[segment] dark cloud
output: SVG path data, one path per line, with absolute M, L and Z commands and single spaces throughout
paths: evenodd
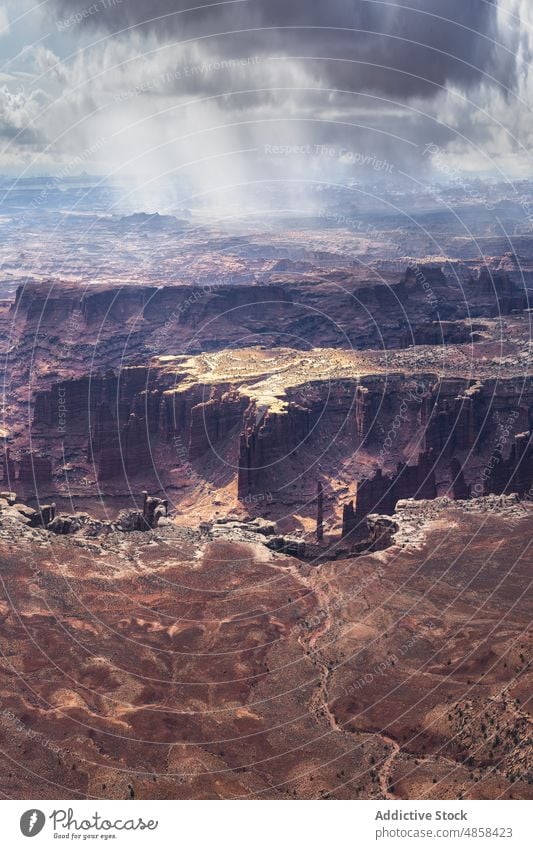
M 518 29 L 499 30 L 497 0 L 407 0 L 403 3 L 360 0 L 245 0 L 236 3 L 215 5 L 204 0 L 153 0 L 149 5 L 143 0 L 99 0 L 99 12 L 82 17 L 88 0 L 53 0 L 59 18 L 67 19 L 80 12 L 80 26 L 105 31 L 112 35 L 132 26 L 138 32 L 156 35 L 161 41 L 193 39 L 215 58 L 255 53 L 262 56 L 307 57 L 306 68 L 326 88 L 365 91 L 396 99 L 403 99 L 415 96 L 429 97 L 441 87 L 453 84 L 465 90 L 491 75 L 503 88 L 512 88 L 515 82 Z
M 424 152 L 429 144 L 486 170 L 491 161 L 488 151 L 510 146 L 504 129 L 520 111 L 524 70 L 519 64 L 530 55 L 530 41 L 518 19 L 505 15 L 497 0 L 342 0 L 250 0 L 217 4 L 196 0 L 94 0 L 48 0 L 71 35 L 83 31 L 82 46 L 94 39 L 98 46 L 80 52 L 97 106 L 104 91 L 112 110 L 111 126 L 120 134 L 123 121 L 127 143 L 149 173 L 182 166 L 201 192 L 222 181 L 245 185 L 261 178 L 370 182 L 402 178 L 402 172 L 422 181 L 434 171 L 432 157 Z M 303 155 L 271 155 L 275 148 L 304 150 Z M 314 150 L 319 145 L 332 146 L 331 155 Z M 140 129 L 132 138 L 129 121 Z

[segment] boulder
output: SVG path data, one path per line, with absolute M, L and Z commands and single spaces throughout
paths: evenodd
M 62 514 L 57 515 L 52 521 L 47 524 L 47 529 L 56 534 L 61 535 L 73 534 L 80 530 L 89 518 L 87 513 L 77 513 L 72 515 Z

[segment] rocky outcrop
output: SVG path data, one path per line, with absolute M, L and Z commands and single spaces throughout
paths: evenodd
M 271 536 L 265 544 L 270 549 L 278 553 L 286 554 L 299 559 L 305 559 L 307 555 L 307 547 L 305 541 L 297 538 L 293 538 L 286 536 Z
M 198 458 L 210 450 L 222 440 L 237 427 L 242 427 L 243 413 L 249 403 L 248 398 L 242 398 L 234 389 L 227 392 L 217 393 L 207 401 L 197 404 L 191 408 L 189 419 L 187 423 L 188 431 L 189 459 L 193 460 Z
M 362 540 L 353 544 L 350 550 L 350 554 L 365 554 L 383 550 L 389 548 L 394 542 L 394 536 L 399 528 L 398 523 L 386 515 L 372 514 L 366 517 L 366 532 Z
M 61 513 L 54 517 L 46 526 L 47 529 L 53 533 L 59 535 L 65 535 L 74 534 L 79 531 L 90 518 L 88 514 L 84 513 L 76 513 L 71 515 Z
M 242 498 L 269 488 L 269 481 L 275 476 L 281 477 L 280 466 L 287 457 L 294 454 L 306 441 L 310 432 L 310 409 L 291 402 L 285 412 L 272 412 L 252 404 L 245 414 L 244 426 L 240 436 L 238 482 L 238 497 Z
M 74 311 L 79 308 L 82 296 L 79 290 L 75 287 L 51 282 L 49 285 L 27 283 L 18 287 L 11 311 L 14 317 L 23 318 L 28 322 L 36 321 L 47 326 L 54 326 L 65 325 Z
M 143 511 L 142 515 L 145 526 L 152 529 L 157 527 L 161 518 L 167 517 L 168 513 L 168 500 L 148 495 L 147 491 L 143 491 Z
M 38 437 L 59 438 L 67 449 L 78 449 L 81 440 L 85 441 L 87 460 L 95 462 L 100 480 L 106 479 L 148 468 L 151 462 L 150 435 L 158 433 L 161 396 L 159 389 L 146 390 L 148 370 L 145 366 L 124 368 L 119 377 L 110 372 L 104 376 L 88 376 L 53 384 L 50 390 L 39 392 L 36 397 L 33 422 L 33 432 Z
M 472 449 L 480 452 L 501 427 L 510 428 L 512 434 L 529 427 L 533 402 L 533 386 L 530 378 L 511 380 L 493 380 L 481 381 L 446 378 L 433 382 L 421 405 L 421 423 L 425 430 L 425 446 L 450 458 L 454 453 Z
M 479 435 L 487 409 L 484 387 L 478 383 L 471 381 L 444 379 L 433 385 L 431 391 L 424 399 L 422 406 L 422 423 L 425 428 L 425 443 L 427 447 L 450 456 L 456 450 L 471 449 Z
M 294 468 L 312 472 L 316 456 L 331 447 L 337 456 L 355 456 L 358 449 L 376 458 L 384 480 L 399 461 L 406 466 L 401 477 L 406 489 L 392 498 L 408 497 L 421 485 L 417 478 L 411 480 L 422 447 L 422 457 L 431 455 L 433 464 L 458 497 L 465 497 L 475 478 L 470 469 L 483 463 L 483 452 L 491 451 L 502 428 L 510 441 L 502 452 L 507 458 L 514 435 L 530 429 L 533 405 L 533 386 L 530 379 L 482 380 L 438 377 L 426 372 L 410 377 L 398 371 L 333 381 L 315 380 L 277 390 L 279 396 L 250 399 L 253 386 L 248 389 L 226 382 L 212 384 L 192 381 L 178 357 L 175 370 L 160 364 L 125 368 L 119 377 L 112 374 L 54 384 L 49 393 L 40 392 L 35 411 L 33 435 L 45 443 L 57 433 L 57 419 L 49 415 L 63 398 L 66 420 L 65 432 L 59 437 L 66 450 L 76 453 L 84 443 L 87 460 L 94 463 L 99 480 L 112 480 L 157 470 L 158 463 L 193 463 L 205 456 L 220 459 L 225 450 L 238 451 L 237 496 L 242 501 L 266 492 L 282 492 Z M 361 504 L 370 495 L 361 515 L 394 508 L 377 508 L 377 501 L 388 497 L 377 476 L 374 483 L 362 482 Z M 50 479 L 50 472 L 38 465 L 39 480 Z M 234 439 L 235 449 L 225 440 Z
M 516 435 L 508 458 L 504 459 L 503 452 L 497 448 L 486 467 L 486 472 L 483 476 L 484 480 L 484 494 L 508 494 L 515 493 L 522 497 L 526 496 L 530 497 L 533 493 L 533 443 L 530 430 Z
M 163 520 L 167 521 L 168 509 L 168 501 L 150 496 L 144 491 L 143 511 L 133 510 L 124 510 L 120 511 L 117 523 L 118 529 L 124 532 L 132 532 L 136 531 L 143 532 L 156 529 Z
M 482 269 L 476 282 L 480 293 L 488 297 L 491 305 L 490 313 L 494 316 L 509 314 L 515 311 L 520 312 L 530 307 L 527 289 L 518 284 L 505 272 Z
M 396 473 L 390 476 L 384 475 L 379 468 L 374 476 L 360 482 L 357 486 L 355 504 L 351 501 L 343 507 L 342 537 L 350 536 L 356 538 L 364 535 L 366 531 L 366 518 L 371 514 L 376 512 L 392 515 L 399 500 L 409 498 L 422 499 L 434 499 L 437 495 L 434 462 L 433 455 L 429 452 L 421 454 L 416 465 L 399 464 Z
M 284 345 L 289 337 L 295 347 L 400 347 L 412 343 L 410 329 L 414 329 L 415 345 L 430 340 L 427 334 L 431 321 L 445 322 L 443 328 L 435 325 L 430 334 L 437 344 L 442 334 L 450 333 L 449 341 L 456 341 L 459 326 L 453 331 L 446 323 L 477 317 L 497 316 L 528 308 L 527 293 L 503 271 L 485 272 L 460 281 L 445 274 L 439 265 L 414 264 L 403 274 L 383 276 L 353 268 L 335 272 L 333 281 L 320 283 L 303 271 L 300 280 L 280 268 L 274 282 L 196 286 L 150 286 L 134 285 L 77 287 L 56 283 L 19 286 L 8 323 L 16 323 L 18 340 L 11 355 L 23 371 L 32 359 L 66 366 L 74 360 L 81 371 L 117 368 L 154 354 L 195 353 L 253 344 Z M 67 343 L 69 356 L 64 356 Z
M 154 287 L 148 287 L 131 285 L 97 291 L 89 291 L 84 293 L 81 299 L 80 307 L 84 320 L 89 327 L 95 325 L 101 326 L 111 323 L 124 323 L 131 319 L 141 319 L 147 304 L 157 291 Z

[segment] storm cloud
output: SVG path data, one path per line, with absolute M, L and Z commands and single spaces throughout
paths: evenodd
M 329 89 L 370 92 L 393 98 L 430 97 L 449 84 L 465 90 L 486 79 L 506 90 L 514 87 L 517 77 L 517 49 L 519 34 L 516 18 L 500 16 L 497 2 L 486 0 L 446 0 L 407 0 L 403 3 L 374 0 L 245 0 L 214 4 L 199 0 L 156 0 L 148 5 L 142 0 L 100 0 L 98 13 L 86 14 L 88 0 L 53 0 L 59 18 L 68 19 L 78 14 L 80 27 L 120 38 L 132 33 L 154 35 L 161 41 L 194 41 L 216 59 L 248 53 L 312 63 L 314 76 Z
M 533 78 L 530 73 L 532 14 L 528 0 L 290 0 L 152 0 L 51 0 L 30 13 L 36 17 L 39 40 L 13 60 L 14 81 L 3 95 L 8 108 L 5 156 L 13 163 L 33 139 L 39 157 L 39 139 L 43 139 L 41 168 L 92 147 L 95 138 L 105 139 L 91 165 L 96 172 L 123 174 L 144 184 L 174 174 L 187 178 L 198 195 L 231 185 L 246 186 L 262 180 L 352 182 L 373 182 L 392 178 L 421 180 L 462 170 L 501 173 L 500 160 L 520 173 L 529 173 L 533 131 L 528 104 L 533 98 Z M 21 124 L 11 118 L 21 78 L 28 115 L 20 112 Z M 438 160 L 425 152 L 439 149 Z M 32 105 L 38 92 L 40 109 Z

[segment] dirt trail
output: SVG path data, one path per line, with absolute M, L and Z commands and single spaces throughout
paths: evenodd
M 331 613 L 331 598 L 320 583 L 316 586 L 305 576 L 299 573 L 298 577 L 316 596 L 323 614 L 316 627 L 304 632 L 299 636 L 298 640 L 306 652 L 310 652 L 310 660 L 319 671 L 320 686 L 316 690 L 312 697 L 310 707 L 317 717 L 325 719 L 333 731 L 344 734 L 352 734 L 339 722 L 329 706 L 329 678 L 331 670 L 327 663 L 321 658 L 320 651 L 315 647 L 319 638 L 332 630 L 333 620 Z M 378 778 L 380 790 L 384 798 L 392 800 L 398 798 L 389 790 L 394 761 L 402 749 L 394 739 L 383 733 L 376 732 L 376 736 L 380 737 L 391 748 L 378 771 Z
M 389 789 L 391 785 L 392 766 L 395 759 L 401 750 L 399 744 L 392 738 L 384 734 L 380 734 L 387 744 L 391 746 L 391 750 L 383 762 L 379 771 L 379 783 L 380 789 L 385 798 L 393 800 L 397 798 Z

